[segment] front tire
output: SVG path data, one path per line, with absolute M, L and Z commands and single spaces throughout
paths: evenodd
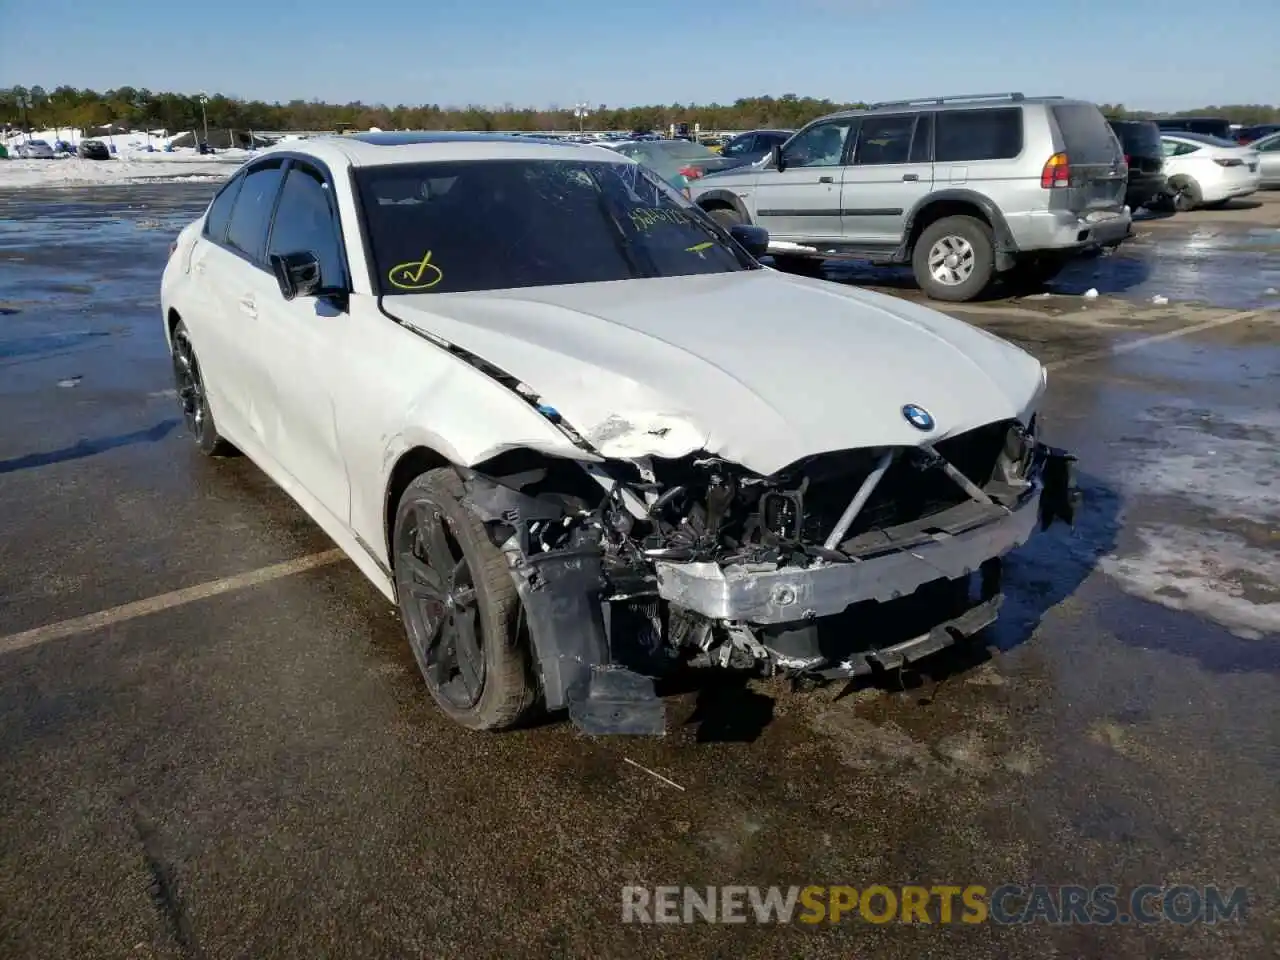
M 392 537 L 396 591 L 410 646 L 431 696 L 444 713 L 459 724 L 479 731 L 511 728 L 525 718 L 537 701 L 537 686 L 532 673 L 529 648 L 521 633 L 520 602 L 503 553 L 493 545 L 482 522 L 462 503 L 463 484 L 454 470 L 445 467 L 422 474 L 409 484 L 398 503 Z
M 991 229 L 986 223 L 969 216 L 944 217 L 925 228 L 916 242 L 912 255 L 912 266 L 916 281 L 924 293 L 932 299 L 953 302 L 962 302 L 974 299 L 984 291 L 992 278 L 994 267 L 994 243 Z
M 218 432 L 209 403 L 202 372 L 185 323 L 180 320 L 176 325 L 171 336 L 171 353 L 176 389 L 186 428 L 195 440 L 201 452 L 207 456 L 224 456 L 235 450 Z

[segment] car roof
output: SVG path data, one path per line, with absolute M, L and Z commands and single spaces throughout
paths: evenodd
M 330 165 L 364 167 L 421 162 L 495 159 L 551 160 L 558 159 L 589 161 L 613 158 L 613 162 L 631 162 L 615 152 L 603 153 L 596 144 L 546 140 L 533 137 L 483 133 L 413 132 L 371 132 L 346 135 L 336 134 L 284 142 L 260 152 L 258 157 L 266 157 L 278 152 L 309 155 Z
M 840 111 L 818 118 L 824 120 L 833 118 L 854 117 L 887 113 L 908 113 L 952 110 L 989 109 L 1007 108 L 1011 106 L 1043 105 L 1047 106 L 1093 104 L 1088 101 L 1052 96 L 1029 97 L 1019 93 L 1003 94 L 923 98 L 914 100 L 890 101 L 870 104 L 866 107 Z

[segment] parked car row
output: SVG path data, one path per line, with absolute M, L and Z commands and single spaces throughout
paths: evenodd
M 29 139 L 15 145 L 11 148 L 14 159 L 54 159 L 58 156 L 65 156 L 73 153 L 81 159 L 102 160 L 111 160 L 111 153 L 106 144 L 99 140 L 87 139 L 81 140 L 75 148 L 70 144 L 60 140 L 53 146 L 43 139 Z

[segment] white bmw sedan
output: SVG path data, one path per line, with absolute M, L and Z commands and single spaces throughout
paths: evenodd
M 898 667 L 990 624 L 1002 600 L 998 559 L 1053 519 L 1073 514 L 1070 457 L 1037 439 L 1036 411 L 1047 379 L 1038 361 L 1004 341 L 922 306 L 761 266 L 768 236 L 757 227 L 722 228 L 640 165 L 594 146 L 481 135 L 372 134 L 308 140 L 265 152 L 244 166 L 175 242 L 162 282 L 162 311 L 186 426 L 205 454 L 238 447 L 290 494 L 398 608 L 430 694 L 451 718 L 476 729 L 508 728 L 536 708 L 562 710 L 589 732 L 661 733 L 664 720 L 651 678 L 681 663 L 835 678 Z

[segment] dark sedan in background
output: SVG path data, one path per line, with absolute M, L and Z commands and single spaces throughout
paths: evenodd
M 111 156 L 108 147 L 101 141 L 89 139 L 80 141 L 76 151 L 77 156 L 82 159 L 99 160 L 110 160 Z
M 1151 121 L 1110 120 L 1109 124 L 1122 145 L 1129 171 L 1126 192 L 1126 202 L 1133 211 L 1164 196 L 1168 182 L 1164 171 L 1163 153 L 1159 126 Z
M 793 136 L 794 131 L 778 129 L 746 131 L 733 137 L 721 149 L 721 155 L 748 163 L 755 163 L 769 155 L 775 145 L 780 146 Z

